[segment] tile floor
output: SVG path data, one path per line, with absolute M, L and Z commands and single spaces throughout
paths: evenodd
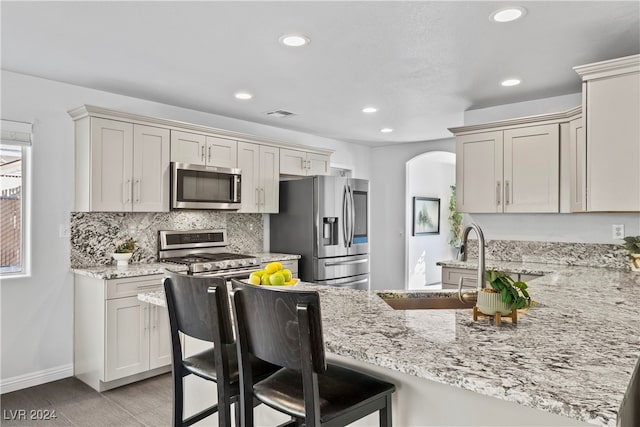
M 51 426 L 103 427 L 108 426 L 171 426 L 172 384 L 171 374 L 169 373 L 105 392 L 99 393 L 73 377 L 1 395 L 0 400 L 0 426 L 20 426 L 46 427 Z M 39 420 L 29 419 L 31 414 L 38 416 L 39 412 L 32 412 L 41 410 L 40 414 L 55 413 L 56 417 L 49 420 Z

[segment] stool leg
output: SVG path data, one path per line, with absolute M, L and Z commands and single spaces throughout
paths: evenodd
M 380 420 L 379 421 L 380 427 L 392 427 L 392 406 L 391 395 L 387 394 L 385 397 L 385 405 L 379 412 L 379 416 Z

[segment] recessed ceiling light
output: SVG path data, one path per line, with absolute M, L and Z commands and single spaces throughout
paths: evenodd
M 295 34 L 290 34 L 288 35 L 284 35 L 279 39 L 280 43 L 290 47 L 298 47 L 303 46 L 309 43 L 310 39 L 306 36 Z
M 501 23 L 510 22 L 518 19 L 526 15 L 526 9 L 522 7 L 517 6 L 515 7 L 511 7 L 500 9 L 494 12 L 490 16 L 490 20 Z
M 503 81 L 502 80 L 501 85 L 506 87 L 519 85 L 521 82 L 521 80 L 517 79 L 507 79 Z
M 254 96 L 250 93 L 246 92 L 236 92 L 233 96 L 237 99 L 244 100 L 248 100 L 252 98 Z
M 393 132 L 393 129 L 391 128 L 384 128 L 380 129 L 380 132 L 384 133 L 388 133 Z
M 378 109 L 374 107 L 366 107 L 362 109 L 362 112 L 367 113 L 374 113 L 378 111 Z

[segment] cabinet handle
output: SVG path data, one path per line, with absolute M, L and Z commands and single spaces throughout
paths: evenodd
M 154 315 L 153 328 L 154 330 L 157 326 L 158 320 L 158 316 L 157 311 L 158 313 L 158 307 L 154 305 L 153 309 Z
M 266 203 L 265 197 L 266 199 L 264 187 L 261 187 L 260 190 L 262 194 L 262 203 L 261 203 L 264 208 L 265 205 L 265 201 Z
M 509 193 L 510 189 L 509 191 L 510 184 L 509 186 L 509 180 L 505 181 L 505 203 L 507 206 L 510 202 Z
M 208 162 L 211 162 L 211 146 L 209 146 L 208 149 Z
M 139 203 L 140 201 L 141 187 L 141 183 L 140 179 L 136 179 L 138 180 L 135 180 L 134 186 L 136 186 L 136 203 Z
M 148 306 L 145 306 L 144 309 L 144 329 L 145 331 L 148 330 L 149 326 L 148 322 L 149 322 Z
M 497 202 L 498 207 L 501 203 L 501 198 L 500 185 L 500 181 L 498 181 L 497 184 L 496 196 Z
M 203 164 L 205 161 L 205 146 L 203 145 L 201 149 L 201 157 Z
M 256 208 L 259 207 L 259 197 L 260 199 L 259 187 L 256 187 L 255 190 L 255 204 Z

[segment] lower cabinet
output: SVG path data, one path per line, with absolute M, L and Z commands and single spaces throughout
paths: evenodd
M 171 343 L 167 308 L 141 302 L 137 297 L 138 292 L 161 290 L 161 275 L 105 280 L 76 275 L 75 280 L 74 325 L 74 375 L 98 391 L 102 391 L 169 371 L 171 362 Z

